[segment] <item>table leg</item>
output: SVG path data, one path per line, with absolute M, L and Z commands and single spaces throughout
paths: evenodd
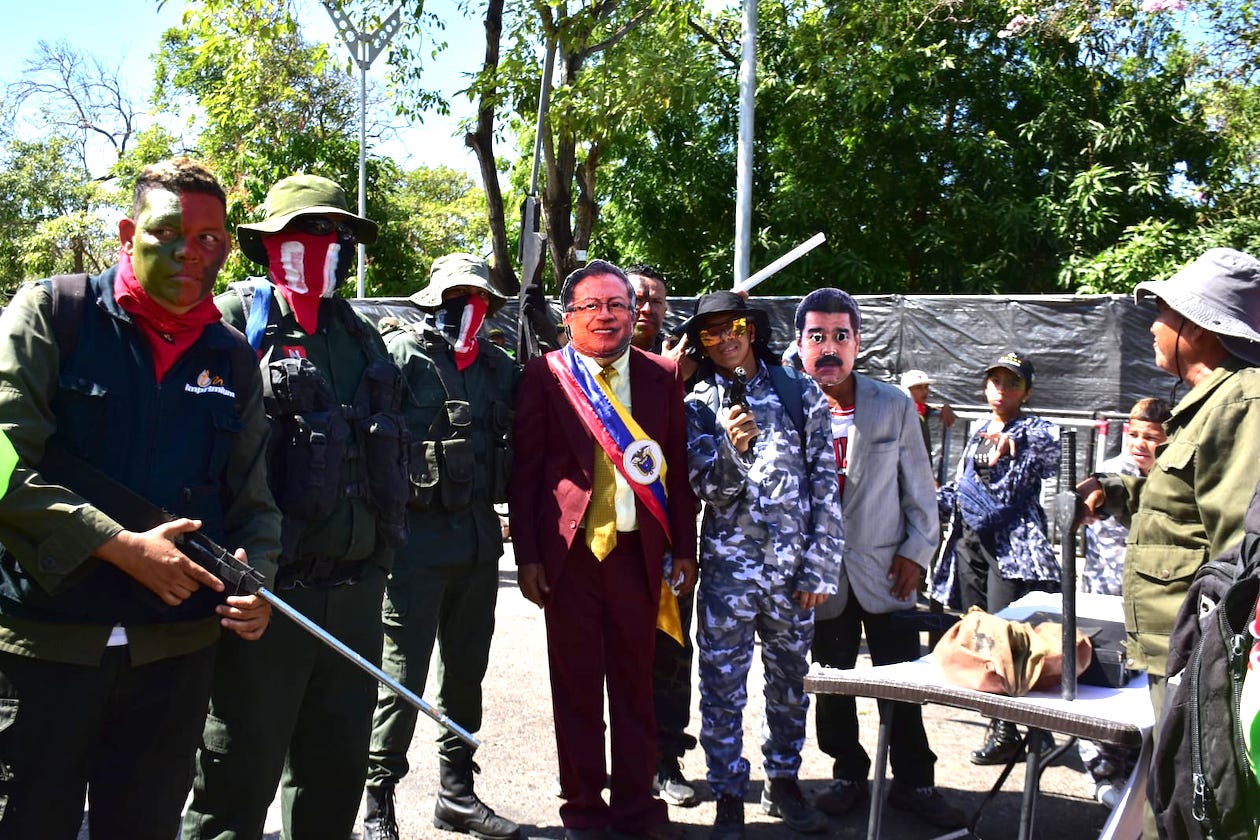
M 1046 734 L 1044 731 L 1030 727 L 1025 738 L 1026 754 L 1025 776 L 1020 818 L 1019 840 L 1031 840 L 1035 818 L 1035 813 L 1041 773 L 1042 755 L 1038 748 Z
M 884 803 L 884 789 L 892 719 L 893 715 L 890 701 L 880 699 L 878 703 L 880 719 L 874 769 L 874 774 L 868 820 L 867 840 L 878 840 L 880 834 L 882 814 Z

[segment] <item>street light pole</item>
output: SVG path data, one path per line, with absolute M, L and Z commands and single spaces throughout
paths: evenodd
M 361 32 L 331 0 L 321 0 L 349 49 L 353 60 L 360 70 L 358 213 L 366 218 L 366 78 L 368 69 L 400 29 L 399 18 L 402 7 L 401 3 L 374 33 Z M 365 246 L 360 242 L 357 247 L 357 297 L 365 297 Z
M 757 0 L 743 0 L 742 49 L 739 76 L 739 106 L 737 152 L 737 191 L 735 212 L 734 285 L 738 286 L 748 278 L 750 265 L 754 132 L 754 107 L 756 83 L 756 54 Z

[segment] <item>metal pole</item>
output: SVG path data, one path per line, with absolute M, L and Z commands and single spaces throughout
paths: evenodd
M 341 9 L 328 0 L 323 0 L 323 4 L 350 51 L 353 60 L 360 69 L 359 109 L 360 113 L 359 145 L 358 213 L 362 216 L 367 216 L 366 197 L 366 74 L 372 63 L 399 30 L 402 5 L 398 6 L 375 33 L 360 32 Z M 357 297 L 365 297 L 365 246 L 360 242 L 357 247 Z
M 819 232 L 760 270 L 751 276 L 736 284 L 732 291 L 749 291 L 754 287 L 821 244 L 825 241 L 825 233 Z
M 1059 475 L 1061 490 L 1056 499 L 1056 516 L 1059 529 L 1061 564 L 1062 618 L 1062 659 L 1061 698 L 1068 701 L 1076 699 L 1077 688 L 1076 627 L 1076 551 L 1077 547 L 1075 525 L 1077 498 L 1075 490 L 1076 480 L 1076 430 L 1068 427 L 1061 434 L 1061 461 Z
M 358 63 L 360 68 L 360 84 L 359 101 L 360 115 L 359 138 L 358 207 L 359 215 L 366 217 L 366 78 L 369 61 L 360 59 Z M 365 297 L 365 247 L 360 241 L 357 245 L 357 297 L 361 298 Z M 360 42 L 360 50 L 366 52 L 368 44 Z
M 757 0 L 744 0 L 743 11 L 742 51 L 739 78 L 739 114 L 737 160 L 737 195 L 735 213 L 734 284 L 737 288 L 748 276 L 750 260 L 752 186 L 753 171 L 754 103 L 756 80 L 756 50 Z

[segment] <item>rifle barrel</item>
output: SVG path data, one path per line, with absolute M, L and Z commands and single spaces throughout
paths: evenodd
M 374 664 L 349 647 L 269 590 L 264 587 L 258 590 L 259 595 L 276 609 L 295 622 L 304 630 L 313 635 L 436 722 L 453 733 L 474 750 L 479 746 L 479 740 L 446 715 L 440 712 Z

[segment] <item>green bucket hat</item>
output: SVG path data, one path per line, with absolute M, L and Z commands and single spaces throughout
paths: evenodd
M 282 179 L 269 190 L 264 205 L 266 218 L 259 223 L 238 225 L 237 234 L 242 252 L 253 261 L 261 265 L 268 265 L 268 257 L 262 241 L 263 234 L 278 233 L 295 218 L 302 215 L 335 215 L 344 219 L 354 231 L 358 242 L 370 245 L 377 240 L 378 228 L 376 222 L 350 212 L 344 189 L 331 180 L 316 175 L 300 174 Z
M 471 254 L 457 253 L 440 257 L 432 263 L 429 284 L 409 297 L 421 309 L 435 310 L 441 307 L 444 293 L 449 289 L 464 286 L 485 290 L 489 295 L 488 314 L 493 315 L 506 303 L 506 297 L 492 285 L 489 278 L 489 268 L 485 261 Z

